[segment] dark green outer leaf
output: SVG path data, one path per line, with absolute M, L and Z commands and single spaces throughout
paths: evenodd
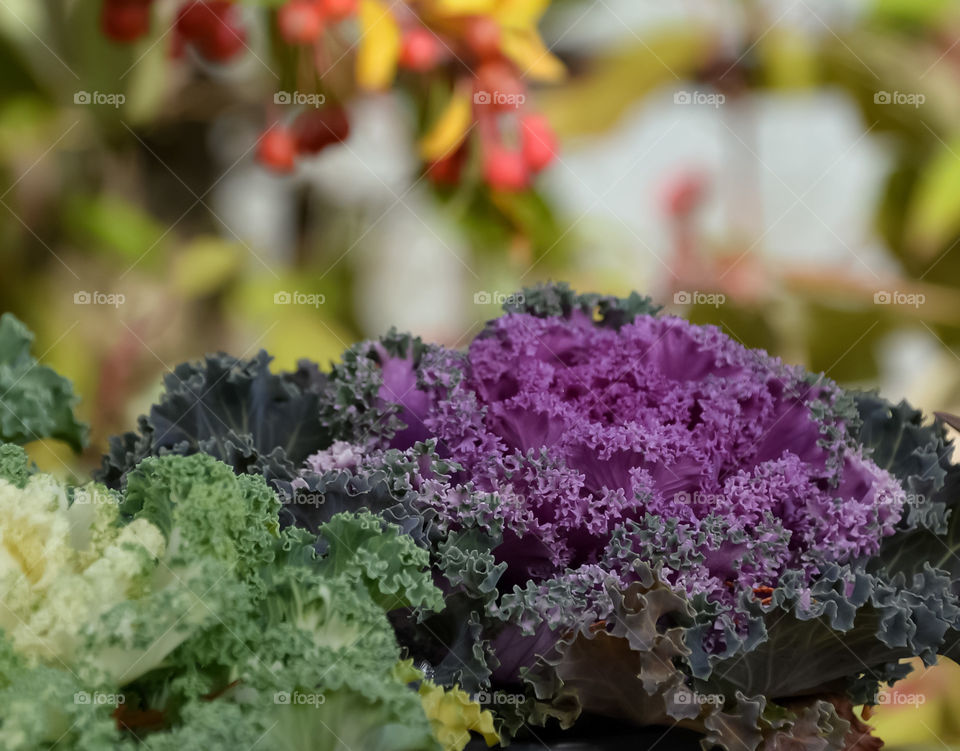
M 0 441 L 21 444 L 45 438 L 54 438 L 65 442 L 78 453 L 87 441 L 87 426 L 76 419 L 73 409 L 77 401 L 70 382 L 48 367 L 39 364 L 29 351 L 35 337 L 13 314 L 5 313 L 0 319 Z
M 146 456 L 207 453 L 230 465 L 239 473 L 261 474 L 269 480 L 290 480 L 307 457 L 330 444 L 319 418 L 319 393 L 325 386 L 325 379 L 303 362 L 296 373 L 276 375 L 269 370 L 270 357 L 262 350 L 254 359 L 242 360 L 222 354 L 207 357 L 202 363 L 182 363 L 164 379 L 166 389 L 159 403 L 151 408 L 149 416 L 139 418 L 139 430 L 111 438 L 110 447 L 96 478 L 112 487 L 120 487 L 124 476 Z
M 649 298 L 641 296 L 634 292 L 628 298 L 620 298 L 595 294 L 577 294 L 565 282 L 539 285 L 525 289 L 504 305 L 504 310 L 508 313 L 525 313 L 540 317 L 568 317 L 575 311 L 585 314 L 598 321 L 600 325 L 617 329 L 642 315 L 655 315 L 662 309 Z

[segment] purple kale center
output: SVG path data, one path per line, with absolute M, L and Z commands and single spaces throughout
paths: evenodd
M 415 441 L 435 437 L 440 455 L 463 467 L 453 479 L 500 498 L 496 511 L 505 526 L 504 540 L 494 554 L 508 564 L 505 585 L 547 580 L 583 566 L 597 566 L 623 577 L 635 558 L 662 565 L 662 576 L 676 588 L 730 605 L 741 591 L 776 586 L 783 573 L 799 571 L 809 583 L 827 562 L 842 563 L 873 554 L 900 519 L 905 496 L 897 480 L 860 453 L 847 428 L 841 390 L 825 378 L 817 380 L 763 353 L 745 348 L 712 327 L 699 327 L 677 318 L 643 316 L 617 330 L 599 327 L 583 314 L 547 319 L 516 313 L 495 320 L 464 354 L 433 347 L 416 363 L 375 349 L 383 367 L 382 401 L 396 406 L 398 418 L 408 426 L 379 448 L 409 449 Z

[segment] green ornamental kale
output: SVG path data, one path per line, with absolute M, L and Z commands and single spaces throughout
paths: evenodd
M 73 410 L 76 401 L 70 382 L 48 367 L 39 364 L 30 352 L 34 337 L 24 324 L 9 312 L 0 316 L 0 442 L 22 444 L 49 437 L 64 441 L 75 451 L 80 451 L 87 440 L 87 427 L 76 419 Z
M 429 554 L 398 528 L 370 514 L 338 514 L 319 528 L 320 537 L 294 527 L 280 531 L 278 498 L 261 477 L 235 474 L 232 468 L 207 455 L 148 457 L 129 473 L 123 496 L 95 484 L 83 489 L 67 488 L 45 475 L 36 475 L 23 487 L 0 478 L 0 594 L 6 610 L 20 608 L 0 621 L 0 747 L 14 751 L 38 751 L 55 746 L 66 751 L 203 750 L 232 746 L 279 751 L 335 751 L 345 747 L 375 751 L 444 751 L 418 692 L 410 684 L 410 670 L 399 670 L 402 654 L 387 614 L 393 608 L 440 609 L 444 603 L 428 571 Z

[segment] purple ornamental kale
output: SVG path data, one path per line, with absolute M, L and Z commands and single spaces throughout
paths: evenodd
M 371 449 L 410 448 L 417 441 L 436 438 L 440 456 L 461 466 L 454 480 L 497 495 L 505 534 L 494 555 L 509 564 L 501 586 L 541 581 L 579 567 L 598 564 L 616 574 L 633 557 L 662 562 L 664 579 L 681 590 L 731 605 L 740 591 L 775 586 L 784 572 L 800 570 L 809 582 L 826 562 L 843 563 L 874 554 L 901 518 L 905 495 L 897 480 L 863 456 L 849 432 L 843 392 L 829 381 L 742 346 L 712 327 L 698 327 L 678 318 L 642 316 L 618 329 L 599 327 L 585 314 L 574 312 L 568 317 L 541 318 L 517 312 L 493 321 L 465 354 L 429 347 L 419 358 L 390 355 L 381 345 L 373 345 L 382 366 L 381 401 L 395 406 L 403 427 Z M 313 459 L 315 470 L 327 469 L 332 459 L 327 451 Z

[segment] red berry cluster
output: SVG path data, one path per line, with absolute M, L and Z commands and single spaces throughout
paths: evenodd
M 278 123 L 267 129 L 260 139 L 257 156 L 259 161 L 265 166 L 277 172 L 284 173 L 292 171 L 299 156 L 316 154 L 328 146 L 346 140 L 350 132 L 350 124 L 344 108 L 337 106 L 329 106 L 321 109 L 314 109 L 301 112 L 290 125 Z
M 479 148 L 484 182 L 497 191 L 520 191 L 529 187 L 532 177 L 556 159 L 557 139 L 546 118 L 526 108 L 527 87 L 516 65 L 503 53 L 501 28 L 495 19 L 481 15 L 465 16 L 428 25 L 413 12 L 396 19 L 402 29 L 398 63 L 400 68 L 421 75 L 443 66 L 464 86 L 473 86 L 473 115 L 478 135 L 467 139 L 450 155 L 427 166 L 427 175 L 438 184 L 459 184 L 470 149 Z M 201 57 L 216 63 L 225 63 L 242 54 L 248 39 L 240 4 L 234 0 L 186 0 L 180 4 L 175 26 L 175 50 L 189 44 Z M 260 162 L 281 173 L 292 170 L 298 157 L 316 153 L 331 144 L 346 140 L 350 127 L 345 111 L 339 106 L 304 111 L 287 124 L 274 124 L 262 136 L 258 151 Z M 296 46 L 319 45 L 327 29 L 358 14 L 359 0 L 285 0 L 276 12 L 276 30 L 285 43 Z M 102 26 L 106 35 L 117 42 L 131 42 L 149 33 L 152 0 L 103 0 Z
M 177 15 L 175 30 L 178 39 L 191 45 L 202 57 L 213 62 L 228 62 L 242 53 L 246 47 L 247 39 L 247 31 L 242 18 L 240 8 L 234 3 L 227 0 L 193 0 L 182 5 Z
M 528 187 L 532 175 L 541 171 L 552 163 L 558 150 L 557 138 L 545 116 L 535 113 L 519 115 L 519 147 L 512 148 L 493 140 L 484 143 L 484 175 L 487 182 L 495 189 L 510 191 L 522 190 Z
M 175 29 L 175 40 L 178 45 L 189 43 L 206 59 L 215 62 L 226 62 L 238 56 L 246 48 L 247 32 L 238 5 L 230 0 L 191 0 L 181 5 L 177 15 Z M 104 0 L 102 8 L 101 25 L 105 35 L 116 42 L 129 43 L 149 34 L 153 0 Z
M 312 44 L 318 40 L 328 25 L 335 24 L 355 15 L 358 9 L 358 0 L 289 0 L 277 11 L 277 24 L 280 35 L 288 44 Z
M 529 187 L 532 177 L 554 162 L 558 149 L 557 137 L 545 117 L 526 109 L 527 88 L 515 65 L 501 52 L 501 30 L 493 19 L 483 16 L 467 17 L 456 30 L 456 36 L 440 36 L 423 26 L 408 29 L 403 36 L 400 61 L 401 66 L 419 72 L 431 69 L 449 55 L 474 65 L 473 86 L 474 118 L 478 127 L 484 180 L 493 190 L 520 191 Z M 459 183 L 470 145 L 466 142 L 452 154 L 427 166 L 427 173 L 436 183 L 449 185 Z
M 132 42 L 144 36 L 149 32 L 152 0 L 104 0 L 101 12 L 101 26 L 104 34 L 109 38 L 117 42 L 126 43 Z
M 480 140 L 483 163 L 483 176 L 486 183 L 496 191 L 517 192 L 528 188 L 534 175 L 549 166 L 555 160 L 558 149 L 557 137 L 544 115 L 537 113 L 522 113 L 508 119 L 507 123 L 516 126 L 518 133 L 514 134 L 515 145 L 507 145 L 497 122 L 480 122 L 481 133 Z M 463 167 L 466 163 L 470 144 L 466 142 L 452 154 L 427 166 L 427 174 L 437 184 L 450 186 L 459 184 Z
M 285 173 L 293 171 L 298 157 L 316 154 L 328 146 L 346 140 L 350 132 L 350 124 L 345 110 L 339 106 L 328 106 L 322 108 L 303 111 L 288 124 L 278 123 L 271 126 L 261 135 L 257 155 L 261 164 L 276 172 Z M 278 33 L 285 42 L 292 45 L 313 45 L 319 42 L 326 29 L 356 15 L 360 0 L 288 0 L 278 9 L 276 19 Z

